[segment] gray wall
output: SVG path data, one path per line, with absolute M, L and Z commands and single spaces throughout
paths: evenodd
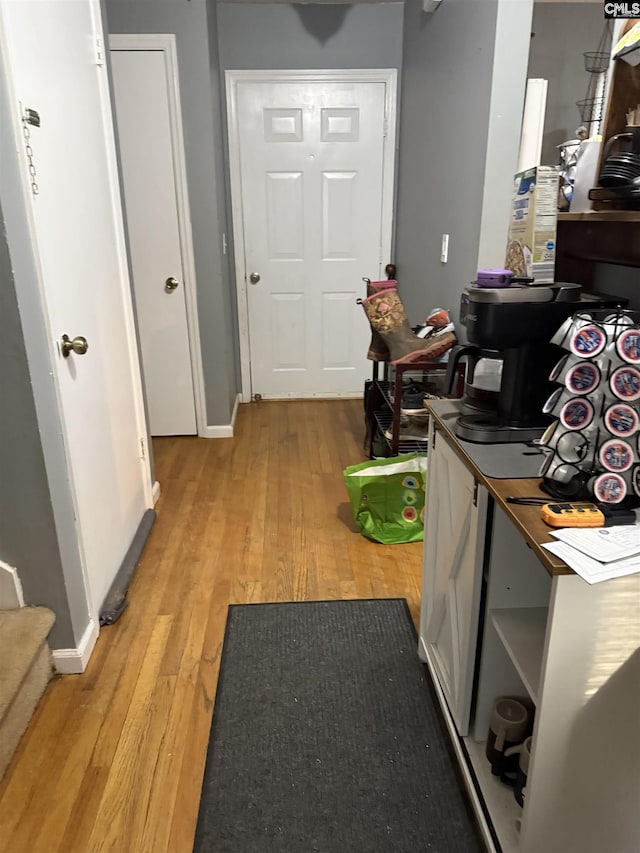
M 423 13 L 421 0 L 407 0 L 405 7 L 404 44 L 395 256 L 402 297 L 412 324 L 423 321 L 431 307 L 450 308 L 454 320 L 458 321 L 460 292 L 474 279 L 479 265 L 501 267 L 504 263 L 512 180 L 516 168 L 527 63 L 531 2 L 506 0 L 447 0 L 431 14 Z M 442 234 L 450 234 L 448 264 L 440 263 Z
M 397 211 L 395 258 L 400 291 L 412 325 L 424 321 L 430 309 L 437 306 L 451 309 L 457 321 L 460 290 L 474 277 L 479 239 L 486 151 L 487 112 L 490 96 L 497 0 L 447 0 L 432 14 L 423 13 L 421 0 L 406 0 L 405 13 Z M 449 262 L 445 265 L 440 263 L 442 233 L 450 234 Z
M 237 389 L 235 328 L 227 262 L 222 253 L 222 233 L 226 231 L 225 210 L 220 206 L 224 178 L 220 171 L 222 142 L 219 114 L 219 91 L 211 72 L 217 65 L 215 44 L 210 43 L 210 28 L 215 29 L 215 3 L 198 0 L 105 0 L 110 33 L 172 33 L 176 35 L 187 174 L 197 282 L 198 307 L 208 425 L 229 424 Z
M 543 164 L 555 164 L 559 162 L 556 146 L 571 138 L 575 138 L 575 130 L 582 124 L 576 101 L 586 98 L 591 76 L 585 69 L 583 53 L 597 50 L 604 30 L 603 8 L 601 3 L 588 3 L 565 2 L 561 3 L 535 3 L 533 16 L 531 45 L 528 77 L 548 79 L 548 86 L 542 154 L 541 159 Z
M 0 211 L 0 386 L 3 390 L 0 412 L 0 559 L 17 568 L 27 604 L 49 606 L 56 615 L 56 622 L 50 638 L 52 647 L 71 647 L 75 645 L 46 473 L 24 343 L 3 219 Z
M 228 3 L 218 4 L 218 16 L 221 67 L 225 70 L 284 69 L 399 68 L 402 62 L 402 31 L 403 3 L 393 3 L 342 5 L 310 4 L 305 5 Z

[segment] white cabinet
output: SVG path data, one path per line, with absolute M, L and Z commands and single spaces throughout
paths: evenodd
M 428 463 L 421 620 L 420 627 L 420 652 L 436 674 L 459 733 L 466 735 L 469 725 L 482 576 L 482 563 L 487 507 L 487 491 L 460 460 L 441 433 L 436 433 L 432 420 Z
M 522 525 L 514 523 L 510 507 L 497 498 L 493 484 L 469 468 L 443 422 L 436 431 L 437 417 L 432 417 L 428 474 L 419 652 L 428 665 L 486 846 L 504 853 L 636 853 L 640 828 L 640 574 L 590 586 L 577 575 L 548 569 L 527 542 Z M 531 758 L 523 809 L 516 803 L 512 789 L 492 775 L 484 750 L 494 700 L 503 695 L 521 696 L 535 712 Z
M 484 627 L 471 733 L 463 741 L 503 853 L 615 853 L 633 853 L 640 835 L 640 732 L 640 576 L 626 577 L 591 586 L 575 574 L 550 575 L 499 506 L 495 507 L 487 569 Z M 530 701 L 535 710 L 532 751 L 523 809 L 517 805 L 512 790 L 491 775 L 484 753 L 492 705 L 500 695 L 519 695 Z

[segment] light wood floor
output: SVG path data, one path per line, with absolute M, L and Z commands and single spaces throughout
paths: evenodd
M 107 850 L 119 853 L 191 853 L 228 603 L 406 596 L 415 620 L 419 605 L 421 544 L 379 546 L 355 533 L 341 473 L 344 467 L 364 459 L 362 401 L 310 401 L 241 405 L 234 439 L 162 439 L 154 441 L 156 475 L 162 489 L 157 520 L 129 592 L 129 606 L 117 624 L 103 629 L 86 674 L 58 679 L 50 685 L 0 787 L 0 852 L 5 853 L 85 853 Z

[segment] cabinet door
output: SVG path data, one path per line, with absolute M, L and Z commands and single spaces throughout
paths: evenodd
M 487 506 L 487 491 L 476 482 L 473 476 L 439 432 L 434 434 L 429 455 L 423 569 L 422 604 L 420 634 L 422 651 L 441 686 L 460 736 L 468 733 L 478 625 Z

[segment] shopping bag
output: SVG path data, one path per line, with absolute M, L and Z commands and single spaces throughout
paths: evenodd
M 364 462 L 344 469 L 343 474 L 355 521 L 360 533 L 366 537 L 384 544 L 397 544 L 423 540 L 426 470 L 427 460 L 424 454 L 412 453 L 394 457 Z

